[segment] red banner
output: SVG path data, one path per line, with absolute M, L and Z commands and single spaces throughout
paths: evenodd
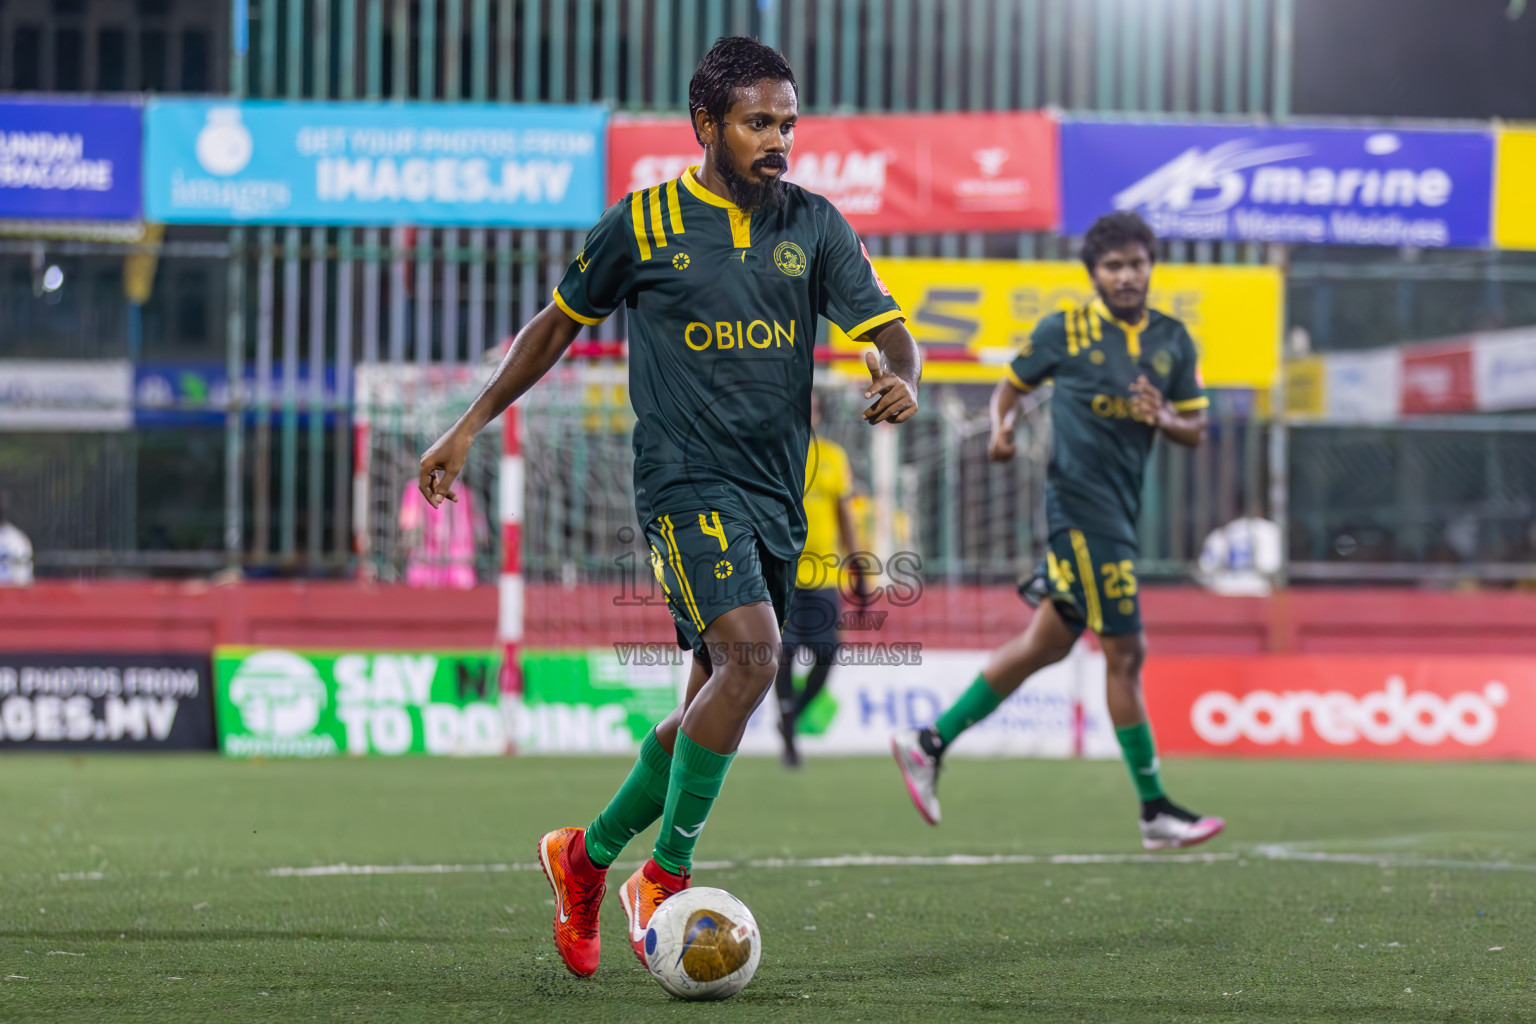
M 797 123 L 788 179 L 830 198 L 858 232 L 865 234 L 1048 230 L 1058 222 L 1057 124 L 1046 115 L 1032 112 L 860 116 L 856 117 L 807 116 Z M 686 118 L 614 119 L 609 128 L 609 202 L 680 175 L 686 167 L 699 163 L 702 154 Z
M 1472 349 L 1468 343 L 1456 343 L 1451 345 L 1411 346 L 1403 349 L 1401 396 L 1401 410 L 1405 415 L 1470 412 L 1477 408 L 1474 380 Z
M 1160 749 L 1166 753 L 1269 757 L 1334 757 L 1413 760 L 1536 759 L 1536 658 L 1492 657 L 1262 656 L 1245 658 L 1153 657 L 1147 663 L 1145 693 Z

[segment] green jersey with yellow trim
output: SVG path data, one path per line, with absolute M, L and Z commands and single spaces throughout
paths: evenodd
M 748 213 L 704 188 L 691 168 L 679 179 L 628 195 L 603 214 L 553 295 L 560 308 L 582 324 L 598 324 L 621 304 L 627 306 L 630 393 L 637 419 L 633 437 L 637 509 L 642 523 L 662 514 L 711 509 L 755 524 L 762 541 L 777 558 L 798 558 L 807 532 L 802 500 L 810 435 L 809 405 L 818 314 L 827 318 L 855 338 L 902 315 L 849 224 L 827 199 L 788 183 L 782 207 Z
M 1182 322 L 1154 310 L 1146 312 L 1140 324 L 1128 325 L 1114 318 L 1098 299 L 1091 304 L 1044 317 L 1008 367 L 1008 378 L 1017 390 L 1028 391 L 1054 377 L 1055 392 L 1052 401 L 1052 450 L 1047 479 L 1047 515 L 1051 533 L 1072 528 L 1135 545 L 1145 465 L 1157 431 L 1133 416 L 1131 384 L 1142 374 L 1181 412 L 1206 408 L 1194 342 Z

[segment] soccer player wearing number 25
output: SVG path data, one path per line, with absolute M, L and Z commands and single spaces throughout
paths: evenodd
M 783 180 L 799 105 L 794 75 L 781 54 L 749 38 L 722 38 L 703 58 L 690 83 L 689 106 L 704 161 L 674 181 L 630 194 L 601 216 L 546 307 L 520 332 L 483 394 L 421 460 L 421 490 L 434 505 L 447 498 L 476 433 L 549 370 L 584 325 L 597 325 L 623 303 L 628 309 L 630 391 L 637 419 L 634 435 L 636 507 L 682 646 L 694 651 L 684 702 L 644 739 L 637 762 L 613 799 L 587 828 L 558 828 L 539 840 L 539 859 L 555 893 L 555 942 L 566 968 L 581 977 L 597 970 L 600 946 L 598 915 L 608 869 L 632 837 L 662 819 L 652 856 L 621 889 L 633 950 L 641 960 L 649 917 L 662 900 L 688 886 L 693 852 L 750 717 L 774 682 L 780 640 L 807 531 L 802 496 L 810 440 L 809 412 L 817 316 L 825 316 L 853 337 L 870 341 L 867 422 L 903 422 L 917 413 L 920 352 L 852 229 L 830 203 Z
M 1169 800 L 1162 786 L 1153 737 L 1141 691 L 1141 669 L 1146 651 L 1136 583 L 1137 524 L 1145 465 L 1157 433 L 1192 448 L 1205 438 L 1207 400 L 1202 393 L 1194 344 L 1182 322 L 1146 307 L 1156 237 L 1135 213 L 1121 212 L 1101 217 L 1085 236 L 1082 255 L 1098 298 L 1089 304 L 1042 319 L 992 395 L 990 457 L 997 462 L 1012 459 L 1017 397 L 1054 378 L 1052 449 L 1047 484 L 1049 594 L 1024 632 L 998 649 L 969 689 L 928 728 L 894 735 L 891 746 L 914 804 L 929 825 L 940 822 L 936 783 L 943 752 L 966 729 L 984 719 L 1033 674 L 1065 658 L 1085 627 L 1099 635 L 1105 653 L 1108 710 L 1141 804 L 1140 830 L 1144 847 L 1151 850 L 1190 846 L 1212 838 L 1225 827 L 1223 819 L 1193 814 Z

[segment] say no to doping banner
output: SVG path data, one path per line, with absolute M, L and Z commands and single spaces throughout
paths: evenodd
M 222 647 L 213 654 L 219 745 L 228 756 L 307 757 L 353 754 L 403 755 L 408 754 L 467 755 L 501 754 L 505 749 L 505 731 L 497 699 L 497 657 L 489 652 L 328 652 Z
M 1049 230 L 1057 220 L 1056 123 L 1044 114 L 1033 112 L 825 117 L 806 115 L 796 126 L 788 179 L 831 200 L 859 233 L 874 235 L 910 232 Z M 688 166 L 699 164 L 702 154 L 686 117 L 613 121 L 609 130 L 608 203 L 616 202 L 627 193 L 678 177 Z
M 873 265 L 905 312 L 909 329 L 933 359 L 924 366 L 925 379 L 993 383 L 1042 316 L 1092 299 L 1089 281 L 1081 263 L 882 258 Z M 1269 388 L 1278 374 L 1282 279 L 1277 267 L 1168 264 L 1155 268 L 1150 305 L 1186 323 L 1200 351 L 1202 372 L 1207 387 Z M 863 373 L 863 347 L 834 330 L 832 346 L 836 357 L 856 360 Z
M 587 227 L 602 213 L 604 109 L 584 106 L 294 103 L 166 100 L 151 102 L 147 114 L 146 207 L 149 219 L 172 223 L 287 223 L 497 225 L 528 227 Z

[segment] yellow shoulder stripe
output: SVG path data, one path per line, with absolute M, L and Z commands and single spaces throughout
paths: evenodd
M 645 220 L 645 213 L 641 191 L 631 193 L 631 203 L 632 221 L 635 239 L 639 249 L 641 262 L 651 259 L 651 250 L 647 236 Z
M 667 240 L 662 218 L 661 195 L 661 186 L 656 186 L 647 190 L 651 222 L 651 228 L 655 246 L 658 249 L 667 247 Z
M 667 194 L 667 205 L 672 233 L 679 235 L 685 233 L 681 213 L 681 206 L 677 179 L 673 179 L 666 184 Z

